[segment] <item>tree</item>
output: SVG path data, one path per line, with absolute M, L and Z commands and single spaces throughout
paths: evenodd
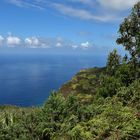
M 122 85 L 121 81 L 115 77 L 113 76 L 111 76 L 101 75 L 100 80 L 100 88 L 98 88 L 98 94 L 105 98 L 114 96 L 115 94 L 116 96 L 117 91 Z
M 135 79 L 134 74 L 135 76 L 135 72 L 132 68 L 131 64 L 123 63 L 119 66 L 119 67 L 115 73 L 115 78 L 119 79 L 121 83 L 125 86 L 129 86 Z
M 112 76 L 113 75 L 114 75 L 116 70 L 120 64 L 121 57 L 122 56 L 118 55 L 116 48 L 115 50 L 112 50 L 114 51 L 110 53 L 108 57 L 107 64 L 107 73 Z
M 130 58 L 133 63 L 133 64 L 135 68 L 138 62 L 139 64 L 140 60 L 140 2 L 138 2 L 133 8 L 131 13 L 128 17 L 124 19 L 123 23 L 120 25 L 119 32 L 120 35 L 118 39 L 117 38 L 117 43 L 123 45 L 128 52 L 130 53 L 131 57 L 132 58 Z

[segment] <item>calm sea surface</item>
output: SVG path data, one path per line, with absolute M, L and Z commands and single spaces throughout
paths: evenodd
M 105 65 L 105 57 L 90 55 L 58 55 L 54 54 L 44 55 L 14 55 L 10 55 L 6 54 L 4 55 L 0 55 L 0 105 L 8 104 L 22 106 L 27 106 L 40 105 L 44 103 L 47 99 L 50 94 L 51 91 L 59 89 L 60 86 L 72 78 L 78 71 L 82 69 L 96 66 L 100 67 Z

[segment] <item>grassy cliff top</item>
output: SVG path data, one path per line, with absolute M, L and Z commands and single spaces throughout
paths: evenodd
M 91 68 L 82 70 L 75 75 L 70 81 L 65 84 L 61 86 L 60 91 L 64 96 L 68 96 L 71 93 L 76 94 L 74 95 L 79 94 L 86 94 L 90 95 L 90 94 L 92 95 L 96 93 L 96 88 L 98 88 L 100 83 L 99 78 L 102 73 L 104 73 L 105 69 L 106 68 L 99 68 L 95 67 L 97 68 Z

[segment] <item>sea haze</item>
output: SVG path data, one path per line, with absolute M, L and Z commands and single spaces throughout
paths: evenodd
M 25 54 L 27 53 L 19 54 L 18 53 L 12 54 L 0 53 L 0 105 L 11 104 L 9 105 L 28 106 L 34 106 L 43 104 L 47 99 L 51 92 L 51 91 L 60 89 L 58 88 L 73 77 L 79 70 L 83 69 L 98 66 L 96 67 L 101 67 L 105 65 L 106 56 L 97 55 L 77 54 L 74 55 L 70 54 L 40 54 Z

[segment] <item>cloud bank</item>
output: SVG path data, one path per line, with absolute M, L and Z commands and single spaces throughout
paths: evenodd
M 137 2 L 139 1 L 137 0 L 97 0 L 101 6 L 101 7 L 108 8 L 112 10 L 121 11 L 126 10 L 130 8 Z
M 41 45 L 39 39 L 36 37 L 30 37 L 25 39 L 25 44 L 28 46 L 37 46 Z
M 89 40 L 80 42 L 76 42 L 59 37 L 49 38 L 33 36 L 29 37 L 22 38 L 18 36 L 16 36 L 11 33 L 6 36 L 0 35 L 0 48 L 1 50 L 5 50 L 7 48 L 12 48 L 9 50 L 17 50 L 17 51 L 21 49 L 23 50 L 23 49 L 28 51 L 29 50 L 34 50 L 38 51 L 38 49 L 44 51 L 42 52 L 63 53 L 71 53 L 69 52 L 75 53 L 79 52 L 88 53 L 94 53 L 99 54 L 97 53 L 107 54 L 114 49 L 114 46 L 107 46 L 95 44 L 91 41 Z M 121 47 L 120 49 L 118 48 L 120 52 L 123 52 Z M 110 39 L 110 36 L 109 37 Z
M 21 43 L 21 39 L 19 37 L 13 36 L 8 36 L 7 39 L 7 45 L 10 46 L 14 46 L 22 44 Z
M 31 0 L 33 1 L 25 0 L 3 0 L 5 1 L 16 6 L 25 8 L 29 8 L 44 9 L 45 12 L 45 9 L 52 8 L 52 10 L 55 10 L 60 13 L 58 14 L 64 14 L 62 15 L 67 16 L 77 18 L 84 20 L 96 21 L 103 22 L 115 22 L 120 21 L 123 17 L 124 19 L 124 13 L 125 15 L 126 11 L 130 9 L 138 0 L 67 0 L 63 1 L 53 0 Z
M 26 48 L 59 48 L 57 49 L 61 48 L 65 49 L 66 48 L 72 49 L 76 50 L 74 49 L 79 49 L 83 50 L 88 49 L 92 46 L 94 46 L 93 43 L 88 41 L 79 43 L 73 42 L 69 40 L 61 38 L 62 37 L 50 38 L 46 38 L 33 36 L 31 37 L 21 38 L 17 36 L 15 36 L 11 34 L 6 37 L 2 37 L 4 36 L 0 35 L 0 46 L 3 47 L 10 47 L 15 48 L 19 47 Z

